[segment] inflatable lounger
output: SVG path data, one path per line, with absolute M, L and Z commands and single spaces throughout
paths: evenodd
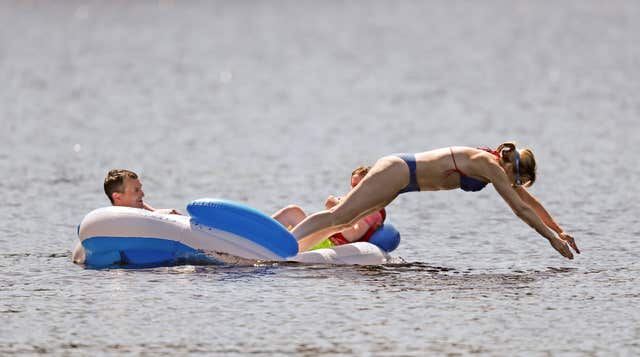
M 191 216 L 169 215 L 128 207 L 108 207 L 96 209 L 85 216 L 78 228 L 79 241 L 73 252 L 73 262 L 92 268 L 119 267 L 145 267 L 168 266 L 180 264 L 250 264 L 256 261 L 290 261 L 317 264 L 349 264 L 372 265 L 386 263 L 389 257 L 385 250 L 395 249 L 399 242 L 399 235 L 393 226 L 386 224 L 371 237 L 370 241 L 379 244 L 383 249 L 372 243 L 362 242 L 298 253 L 298 245 L 294 237 L 280 224 L 272 218 L 252 208 L 231 201 L 215 199 L 202 199 L 191 202 L 186 208 Z

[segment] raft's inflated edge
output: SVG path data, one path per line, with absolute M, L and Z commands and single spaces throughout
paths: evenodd
M 117 266 L 168 266 L 180 264 L 224 264 L 195 249 L 178 242 L 166 239 L 135 237 L 92 237 L 82 242 L 86 256 L 84 265 L 94 268 L 99 268 Z
M 284 259 L 298 254 L 298 244 L 292 234 L 274 219 L 253 208 L 232 201 L 206 198 L 193 201 L 187 205 L 187 210 L 194 222 L 200 224 L 229 232 L 250 240 L 268 249 Z

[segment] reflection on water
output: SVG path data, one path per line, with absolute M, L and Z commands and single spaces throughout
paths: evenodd
M 544 347 L 537 338 L 524 338 L 523 333 L 554 328 L 575 328 L 587 333 L 593 321 L 591 309 L 622 319 L 629 311 L 621 312 L 617 304 L 638 300 L 638 289 L 621 292 L 615 287 L 635 283 L 638 271 L 627 269 L 610 270 L 557 267 L 527 270 L 485 269 L 446 267 L 419 262 L 357 267 L 267 263 L 250 266 L 191 265 L 134 270 L 130 269 L 95 270 L 68 269 L 69 253 L 48 255 L 28 254 L 6 254 L 2 256 L 5 268 L 12 263 L 34 267 L 27 271 L 16 271 L 2 279 L 0 313 L 18 327 L 26 327 L 30 316 L 46 316 L 50 322 L 74 330 L 75 323 L 65 323 L 69 317 L 80 320 L 87 330 L 101 332 L 85 334 L 76 342 L 55 342 L 46 336 L 63 332 L 56 328 L 31 332 L 27 338 L 3 327 L 3 336 L 12 336 L 13 343 L 1 345 L 4 353 L 70 353 L 74 351 L 102 353 L 195 353 L 268 353 L 284 354 L 317 353 L 323 354 L 358 353 L 372 349 L 410 354 L 425 352 L 474 353 L 478 351 L 501 354 L 514 350 L 519 353 L 552 351 L 554 347 Z M 607 334 L 602 337 L 616 342 L 615 348 L 630 348 L 635 331 L 629 335 Z M 510 336 L 518 345 L 504 342 L 493 347 L 484 343 L 486 336 Z M 143 334 L 122 335 L 115 324 L 135 324 Z M 35 271 L 35 262 L 51 258 L 55 263 Z M 600 322 L 601 327 L 615 327 L 615 320 L 607 320 Z M 316 340 L 295 338 L 295 332 L 306 336 L 317 335 Z M 189 342 L 181 343 L 175 338 L 176 332 L 186 337 Z M 66 283 L 61 286 L 49 283 L 51 279 Z M 519 316 L 528 316 L 525 325 Z M 357 338 L 360 344 L 353 344 L 352 338 Z

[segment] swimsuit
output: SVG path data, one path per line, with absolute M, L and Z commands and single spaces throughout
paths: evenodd
M 452 157 L 455 169 L 448 170 L 445 175 L 447 176 L 455 172 L 460 175 L 460 187 L 463 191 L 472 192 L 476 192 L 481 190 L 489 183 L 465 175 L 462 171 L 458 169 L 453 152 L 452 148 L 450 146 L 451 157 Z M 490 153 L 499 158 L 499 153 L 495 152 L 488 148 L 477 148 Z
M 451 156 L 454 164 L 455 169 L 448 170 L 444 173 L 447 176 L 454 172 L 460 174 L 460 187 L 463 191 L 470 192 L 476 192 L 481 190 L 489 183 L 466 175 L 462 171 L 458 169 L 452 148 L 450 147 Z M 399 191 L 399 194 L 407 192 L 420 191 L 420 188 L 417 181 L 416 172 L 416 161 L 415 154 L 396 154 L 396 156 L 404 160 L 408 167 L 410 172 L 410 182 L 406 187 Z M 494 155 L 496 158 L 500 158 L 500 154 L 488 148 L 476 148 L 485 151 Z
M 406 187 L 399 191 L 399 194 L 416 191 L 421 191 L 417 181 L 416 172 L 416 161 L 415 154 L 395 154 L 400 158 L 405 161 L 409 169 L 410 177 L 410 182 Z
M 309 250 L 313 250 L 325 248 L 331 248 L 335 246 L 347 244 L 357 242 L 368 242 L 371 237 L 383 224 L 383 223 L 386 218 L 386 211 L 384 208 L 380 210 L 369 215 L 362 219 L 364 221 L 369 225 L 369 228 L 361 238 L 356 241 L 352 242 L 349 241 L 339 232 L 324 240 Z

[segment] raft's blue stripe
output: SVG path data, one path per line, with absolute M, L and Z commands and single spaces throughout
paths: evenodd
M 200 199 L 187 204 L 187 210 L 195 223 L 232 233 L 257 244 L 283 258 L 295 256 L 298 252 L 298 245 L 294 236 L 276 220 L 253 208 L 231 201 L 219 199 Z
M 222 262 L 207 256 L 202 252 L 176 241 L 156 238 L 128 237 L 112 237 L 104 236 L 85 239 L 82 243 L 85 250 L 85 266 L 95 268 L 100 268 L 114 266 L 142 266 L 146 267 L 185 264 L 223 264 Z

